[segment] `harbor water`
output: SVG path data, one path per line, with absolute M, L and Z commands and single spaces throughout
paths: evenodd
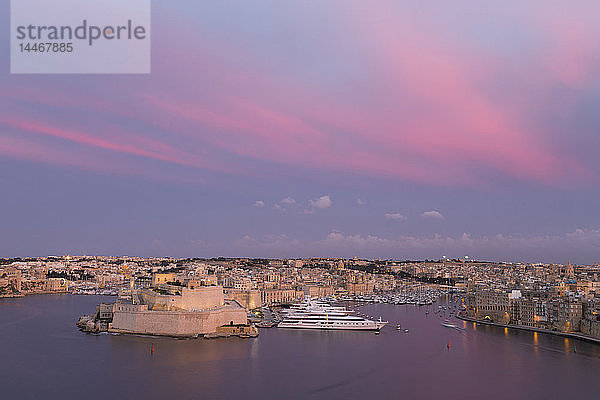
M 437 312 L 439 303 L 429 306 L 371 304 L 359 306 L 358 311 L 374 318 L 382 317 L 390 323 L 377 335 L 372 332 L 277 329 L 262 329 L 257 339 L 181 339 L 105 334 L 86 334 L 77 330 L 75 323 L 80 315 L 92 312 L 100 301 L 114 302 L 115 297 L 60 295 L 46 295 L 0 300 L 0 385 L 4 399 L 104 399 L 108 398 L 149 399 L 362 399 L 366 398 L 447 399 L 501 399 L 598 398 L 597 377 L 600 366 L 600 345 L 550 335 L 479 325 L 452 319 L 459 329 L 441 326 L 449 313 Z

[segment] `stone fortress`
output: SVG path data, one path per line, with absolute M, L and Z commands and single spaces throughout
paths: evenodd
M 113 333 L 141 334 L 180 337 L 196 337 L 217 332 L 219 327 L 228 326 L 246 326 L 248 323 L 246 310 L 234 300 L 225 300 L 223 289 L 210 279 L 181 278 L 174 274 L 154 274 L 153 285 L 149 288 L 133 289 L 119 297 L 116 303 L 109 305 L 101 304 L 96 315 L 78 323 L 79 326 L 88 326 L 92 328 L 87 330 L 99 331 L 106 330 Z M 112 306 L 112 314 L 104 310 Z M 102 313 L 106 321 L 102 321 Z

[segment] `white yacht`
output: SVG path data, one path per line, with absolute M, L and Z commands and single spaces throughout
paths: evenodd
M 354 311 L 346 309 L 345 307 L 337 306 L 333 306 L 327 303 L 316 300 L 307 300 L 301 303 L 293 304 L 288 310 L 282 310 L 282 313 L 288 314 L 293 313 L 305 312 L 316 311 L 321 311 L 327 313 L 338 313 L 345 314 L 349 315 L 354 313 Z
M 452 328 L 457 328 L 457 325 L 453 324 L 448 320 L 446 319 L 441 325 L 445 327 Z
M 328 304 L 311 301 L 292 306 L 285 315 L 282 321 L 278 324 L 278 328 L 314 329 L 341 330 L 379 330 L 388 323 L 380 318 L 376 321 L 366 319 L 359 316 L 353 315 L 353 311 L 348 310 L 343 307 L 334 307 Z

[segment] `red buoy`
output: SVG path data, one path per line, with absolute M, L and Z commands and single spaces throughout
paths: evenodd
M 447 344 L 447 349 L 450 349 L 450 345 L 449 340 Z
M 153 342 L 151 345 L 151 355 L 153 352 Z

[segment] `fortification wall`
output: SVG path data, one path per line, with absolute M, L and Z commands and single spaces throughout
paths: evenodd
M 247 318 L 245 310 L 237 305 L 232 305 L 209 311 L 198 312 L 180 311 L 142 311 L 116 310 L 109 328 L 109 332 L 175 336 L 193 336 L 215 332 L 218 326 L 229 324 L 247 324 Z
M 207 287 L 201 287 L 193 289 L 181 288 L 182 295 L 163 295 L 149 289 L 144 289 L 138 292 L 143 304 L 147 304 L 150 310 L 168 310 L 175 311 L 179 310 L 196 311 L 215 309 L 224 306 L 224 298 L 222 286 L 211 286 Z
M 227 289 L 226 298 L 229 299 L 234 300 L 239 303 L 243 307 L 247 309 L 247 310 L 256 308 L 261 306 L 261 296 L 259 290 L 249 290 L 231 289 Z

